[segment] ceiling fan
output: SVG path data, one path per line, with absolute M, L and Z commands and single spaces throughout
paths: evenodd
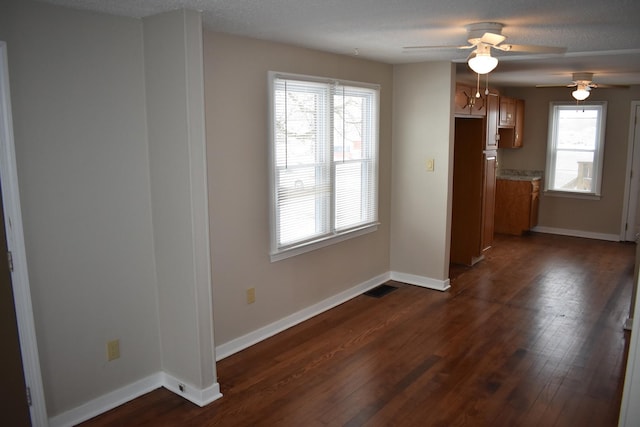
M 502 34 L 503 24 L 494 22 L 482 22 L 466 25 L 468 45 L 422 46 L 409 46 L 402 48 L 407 51 L 434 49 L 476 49 L 468 56 L 467 61 L 471 69 L 478 74 L 486 74 L 493 70 L 497 65 L 498 59 L 491 56 L 491 49 L 495 49 L 507 52 L 544 53 L 564 53 L 567 48 L 546 46 L 508 44 L 502 43 L 508 38 Z
M 578 72 L 572 74 L 572 83 L 568 84 L 553 85 L 536 85 L 537 88 L 547 88 L 560 87 L 577 88 L 572 92 L 572 96 L 579 101 L 585 100 L 590 94 L 590 90 L 597 88 L 626 88 L 629 86 L 621 85 L 608 85 L 598 84 L 593 82 L 593 73 L 585 72 Z

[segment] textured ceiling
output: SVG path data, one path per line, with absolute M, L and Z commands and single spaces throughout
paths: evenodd
M 475 22 L 490 21 L 504 23 L 503 33 L 509 43 L 567 47 L 567 53 L 560 55 L 526 55 L 513 53 L 497 54 L 501 62 L 490 77 L 495 84 L 524 85 L 569 83 L 573 72 L 585 71 L 594 73 L 594 81 L 606 84 L 640 84 L 640 0 L 421 0 L 43 0 L 54 4 L 133 17 L 142 17 L 182 7 L 202 11 L 205 28 L 210 30 L 280 42 L 353 56 L 357 50 L 360 57 L 394 64 L 438 60 L 457 61 L 460 76 L 469 72 L 464 61 L 469 50 L 444 49 L 407 53 L 403 51 L 403 46 L 422 45 L 457 45 L 466 43 L 466 25 Z

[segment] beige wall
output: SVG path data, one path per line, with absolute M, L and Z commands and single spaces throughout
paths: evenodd
M 353 58 L 205 31 L 204 42 L 207 145 L 213 291 L 216 345 L 224 344 L 389 271 L 392 66 Z M 376 232 L 297 256 L 272 263 L 269 257 L 268 111 L 267 74 L 269 70 L 331 77 L 380 84 L 380 137 L 379 212 L 380 226 Z M 249 306 L 245 301 L 245 290 L 251 287 L 256 288 L 256 302 Z
M 620 236 L 621 223 L 625 185 L 629 131 L 629 122 L 631 101 L 640 99 L 640 87 L 636 86 L 628 89 L 595 89 L 588 100 L 608 101 L 602 188 L 602 197 L 600 201 L 544 196 L 540 199 L 539 226 L 565 230 L 576 230 L 582 232 Z M 570 101 L 570 91 L 567 89 L 504 88 L 501 93 L 526 100 L 525 115 L 524 147 L 520 149 L 499 149 L 499 160 L 500 168 L 545 170 L 548 125 L 549 101 Z
M 138 20 L 64 9 L 33 1 L 2 1 L 0 8 L 0 39 L 7 40 L 17 162 L 29 273 L 40 360 L 49 416 L 55 415 L 160 370 L 158 322 L 156 303 L 146 119 L 142 27 Z M 106 362 L 106 342 L 119 337 L 122 358 L 114 362 Z
M 391 267 L 394 272 L 411 275 L 416 283 L 438 288 L 447 286 L 448 273 L 450 238 L 451 193 L 453 158 L 453 134 L 452 95 L 455 79 L 455 73 L 451 62 L 398 65 L 394 67 L 394 97 L 392 215 Z M 434 172 L 428 172 L 425 168 L 427 159 L 434 159 Z

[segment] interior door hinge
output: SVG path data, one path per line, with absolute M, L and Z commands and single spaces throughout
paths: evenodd
M 13 264 L 12 253 L 13 252 L 9 251 L 7 252 L 8 262 L 9 268 L 12 273 L 14 270 Z
M 28 406 L 31 407 L 32 405 L 32 399 L 31 394 L 30 387 L 26 387 L 26 394 Z

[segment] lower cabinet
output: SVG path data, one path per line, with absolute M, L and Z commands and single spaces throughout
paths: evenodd
M 528 180 L 507 179 L 497 178 L 496 183 L 495 214 L 495 221 L 494 225 L 496 233 L 515 235 L 520 235 L 536 226 L 538 222 L 538 211 L 539 205 L 540 183 L 540 179 Z

